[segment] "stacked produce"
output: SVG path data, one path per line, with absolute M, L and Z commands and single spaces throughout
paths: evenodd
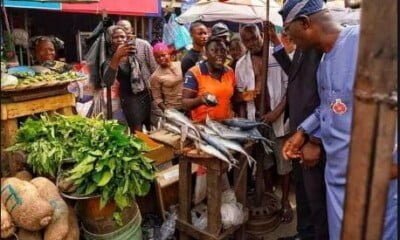
M 11 73 L 5 74 L 7 73 L 2 73 L 2 78 L 1 87 L 9 87 L 7 88 L 15 87 L 15 88 L 47 84 L 55 84 L 63 82 L 68 82 L 80 80 L 86 77 L 80 73 L 74 71 L 70 71 L 62 73 L 58 73 L 53 71 L 48 71 L 37 73 L 29 71 L 30 72 L 19 72 Z
M 130 205 L 135 196 L 144 196 L 150 190 L 150 184 L 154 177 L 154 170 L 150 159 L 146 158 L 142 153 L 148 149 L 143 141 L 133 136 L 126 134 L 126 128 L 115 121 L 106 121 L 99 119 L 91 119 L 78 116 L 68 116 L 56 115 L 52 116 L 42 115 L 39 120 L 28 119 L 18 131 L 15 144 L 7 150 L 12 151 L 22 151 L 28 154 L 27 163 L 35 174 L 54 177 L 58 174 L 58 185 L 61 190 L 75 196 L 101 196 L 100 204 L 102 208 L 109 200 L 113 199 L 120 210 Z M 64 159 L 71 159 L 72 167 L 62 172 L 57 172 Z M 118 212 L 114 215 L 117 221 L 120 217 Z
M 57 188 L 49 179 L 41 177 L 35 178 L 30 181 L 22 180 L 16 177 L 2 179 L 1 186 L 1 238 L 3 239 L 15 236 L 19 239 L 58 240 L 79 240 L 79 227 L 77 224 L 77 219 L 73 209 L 69 208 L 66 203 L 61 197 Z
M 261 142 L 267 154 L 273 151 L 269 146 L 274 143 L 262 136 L 257 127 L 262 126 L 270 127 L 267 124 L 250 120 L 238 118 L 228 119 L 222 122 L 225 124 L 211 120 L 207 115 L 206 123 L 205 125 L 197 124 L 193 124 L 185 115 L 178 111 L 173 109 L 167 109 L 164 114 L 167 121 L 163 123 L 164 128 L 170 132 L 181 135 L 183 141 L 187 138 L 191 139 L 194 143 L 196 147 L 204 152 L 213 156 L 227 163 L 228 163 L 229 169 L 237 164 L 237 161 L 232 154 L 231 151 L 238 152 L 246 156 L 247 159 L 250 166 L 255 165 L 255 160 L 248 154 L 246 152 L 240 144 L 248 140 Z

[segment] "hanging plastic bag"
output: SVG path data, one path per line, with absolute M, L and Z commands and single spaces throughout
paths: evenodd
M 193 202 L 196 206 L 198 204 L 206 198 L 207 192 L 207 183 L 206 168 L 200 165 L 198 165 L 198 170 L 197 168 L 196 174 L 195 189 L 193 198 Z
M 177 27 L 175 39 L 174 44 L 175 48 L 178 49 L 184 48 L 189 45 L 192 45 L 192 40 L 189 32 L 183 25 L 179 25 L 176 21 L 174 21 Z
M 176 17 L 177 16 L 173 13 L 170 17 L 167 24 L 164 25 L 163 32 L 163 42 L 170 45 L 174 45 L 175 49 L 180 49 L 192 44 L 192 40 L 189 32 L 184 26 L 179 24 L 175 21 Z
M 164 23 L 163 32 L 163 36 L 162 41 L 167 44 L 170 45 L 174 44 L 174 42 L 176 34 L 176 25 L 177 23 L 175 21 L 176 15 L 172 13 L 167 23 L 165 25 Z

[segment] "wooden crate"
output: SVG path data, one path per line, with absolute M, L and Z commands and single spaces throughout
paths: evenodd
M 160 214 L 165 221 L 165 213 L 169 210 L 169 206 L 178 204 L 179 196 L 179 186 L 178 182 L 179 180 L 179 165 L 173 165 L 172 167 L 156 173 L 155 187 L 157 198 L 158 206 Z M 192 164 L 192 175 L 196 172 L 198 166 L 196 164 Z

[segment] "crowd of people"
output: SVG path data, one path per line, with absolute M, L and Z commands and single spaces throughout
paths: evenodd
M 360 31 L 359 26 L 342 26 L 335 22 L 322 0 L 311 0 L 307 1 L 287 0 L 280 11 L 283 21 L 283 29 L 280 33 L 270 21 L 264 28 L 254 24 L 242 25 L 236 38 L 224 23 L 217 23 L 210 30 L 201 22 L 192 23 L 189 30 L 194 46 L 179 60 L 174 57 L 170 46 L 160 42 L 152 46 L 146 41 L 135 37 L 130 21 L 122 20 L 107 29 L 106 40 L 111 48 L 111 53 L 102 65 L 102 77 L 106 86 L 112 86 L 119 102 L 125 120 L 132 132 L 142 129 L 144 124 L 149 130 L 155 116 L 160 116 L 165 109 L 174 108 L 185 113 L 195 122 L 203 122 L 207 116 L 216 120 L 223 120 L 234 116 L 270 123 L 271 128 L 260 129 L 263 135 L 274 141 L 273 153 L 268 155 L 259 150 L 263 146 L 255 146 L 254 157 L 264 170 L 265 189 L 273 195 L 275 188 L 272 184 L 272 167 L 276 165 L 276 171 L 281 179 L 281 221 L 289 224 L 293 218 L 293 211 L 289 199 L 291 173 L 294 181 L 296 201 L 297 234 L 281 239 L 340 239 L 342 224 L 351 131 L 354 86 Z M 388 240 L 397 239 L 397 158 L 394 158 L 382 239 Z M 54 58 L 54 46 L 49 39 L 37 39 L 35 54 L 38 63 Z M 263 36 L 266 32 L 271 37 L 270 54 L 267 66 L 263 66 Z M 262 80 L 264 69 L 268 68 L 267 82 L 262 90 Z M 266 113 L 260 112 L 262 102 Z M 263 90 L 265 99 L 261 99 Z
M 210 30 L 201 22 L 192 23 L 189 30 L 193 41 L 193 46 L 180 61 L 172 59 L 170 46 L 158 42 L 152 49 L 152 56 L 149 56 L 151 47 L 140 47 L 142 40 L 136 39 L 136 45 L 129 44 L 130 24 L 126 28 L 110 27 L 110 39 L 115 50 L 113 55 L 106 63 L 104 77 L 109 84 L 119 80 L 122 108 L 131 128 L 137 130 L 144 124 L 149 124 L 152 100 L 158 109 L 174 108 L 185 113 L 195 122 L 204 122 L 207 116 L 216 120 L 222 120 L 236 116 L 269 123 L 273 128 L 260 129 L 262 134 L 275 142 L 272 154 L 265 154 L 257 145 L 253 154 L 264 170 L 265 190 L 274 194 L 271 178 L 272 166 L 276 165 L 276 171 L 281 179 L 281 219 L 283 223 L 292 222 L 293 211 L 289 201 L 290 173 L 293 172 L 296 198 L 297 234 L 281 239 L 340 239 L 343 215 L 348 158 L 351 133 L 353 89 L 360 31 L 358 26 L 342 26 L 335 22 L 321 0 L 300 1 L 287 0 L 280 12 L 284 23 L 282 32 L 276 32 L 277 28 L 270 22 L 262 29 L 256 24 L 246 24 L 239 29 L 239 37 L 231 38 L 233 34 L 225 24 L 217 23 Z M 397 183 L 397 173 L 393 170 L 385 218 L 383 239 L 396 239 L 397 195 L 394 190 Z M 263 66 L 263 36 L 266 32 L 270 35 L 271 43 L 268 66 Z M 263 73 L 268 67 L 268 75 L 265 88 L 261 90 Z M 260 112 L 262 102 L 266 113 Z M 397 168 L 397 162 L 393 162 L 393 169 Z M 264 90 L 265 99 L 260 99 Z

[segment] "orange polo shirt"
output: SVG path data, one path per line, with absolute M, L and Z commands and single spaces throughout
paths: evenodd
M 216 96 L 218 103 L 216 106 L 212 107 L 204 104 L 199 106 L 191 111 L 191 119 L 196 122 L 204 122 L 208 113 L 211 119 L 218 120 L 224 120 L 233 117 L 233 112 L 231 108 L 231 97 L 233 96 L 235 84 L 235 78 L 233 70 L 228 67 L 224 67 L 221 80 L 215 79 L 210 75 L 205 60 L 190 69 L 185 75 L 184 88 L 197 92 L 197 96 L 201 96 L 207 92 Z

